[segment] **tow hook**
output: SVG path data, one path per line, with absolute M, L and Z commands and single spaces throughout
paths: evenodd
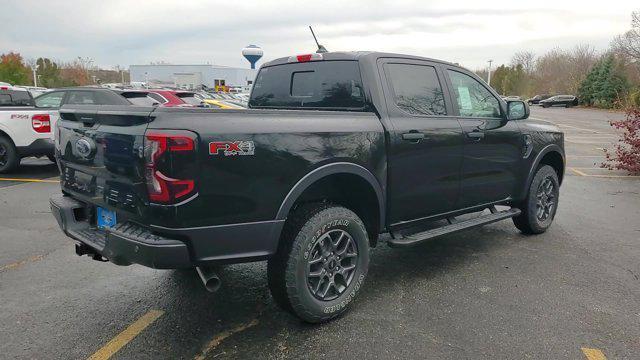
M 221 281 L 217 273 L 214 268 L 208 267 L 196 267 L 196 270 L 200 277 L 207 291 L 211 292 L 215 292 L 219 289 L 221 285 Z
M 78 256 L 88 255 L 90 257 L 94 260 L 102 262 L 107 262 L 108 260 L 101 255 L 96 252 L 95 250 L 88 246 L 84 244 L 80 243 L 76 243 L 75 246 L 75 251 Z

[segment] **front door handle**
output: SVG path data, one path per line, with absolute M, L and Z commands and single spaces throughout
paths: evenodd
M 468 138 L 478 141 L 484 138 L 485 135 L 484 132 L 478 131 L 471 131 L 473 132 L 469 132 L 466 134 Z
M 424 139 L 425 137 L 424 133 L 419 132 L 415 131 L 411 131 L 411 132 L 402 134 L 402 139 L 405 140 L 414 141 L 418 141 Z

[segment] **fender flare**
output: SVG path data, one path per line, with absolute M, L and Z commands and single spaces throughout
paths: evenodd
M 535 175 L 535 171 L 540 163 L 540 162 L 545 155 L 551 152 L 557 152 L 561 156 L 563 164 L 562 171 L 563 171 L 562 178 L 564 178 L 564 173 L 566 165 L 566 158 L 564 152 L 562 148 L 556 144 L 549 144 L 542 149 L 536 156 L 530 169 L 527 176 L 522 193 L 526 197 L 527 192 L 532 180 Z
M 306 189 L 317 181 L 327 176 L 335 174 L 352 174 L 360 177 L 365 180 L 370 184 L 376 195 L 378 203 L 379 213 L 380 228 L 384 228 L 385 216 L 384 193 L 377 179 L 369 170 L 364 167 L 354 163 L 344 162 L 337 162 L 321 166 L 308 173 L 296 183 L 285 197 L 276 215 L 276 220 L 285 220 L 295 202 Z

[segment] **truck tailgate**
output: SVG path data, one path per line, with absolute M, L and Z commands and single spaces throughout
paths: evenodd
M 118 212 L 119 220 L 140 218 L 147 202 L 144 167 L 144 136 L 153 108 L 132 106 L 75 106 L 62 108 L 56 129 L 57 133 L 56 151 L 59 152 L 62 191 L 69 194 L 82 201 Z

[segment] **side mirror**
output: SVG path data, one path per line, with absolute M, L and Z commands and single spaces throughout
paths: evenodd
M 507 103 L 507 120 L 520 120 L 527 119 L 530 114 L 530 109 L 528 105 L 524 101 L 516 100 L 508 100 Z

